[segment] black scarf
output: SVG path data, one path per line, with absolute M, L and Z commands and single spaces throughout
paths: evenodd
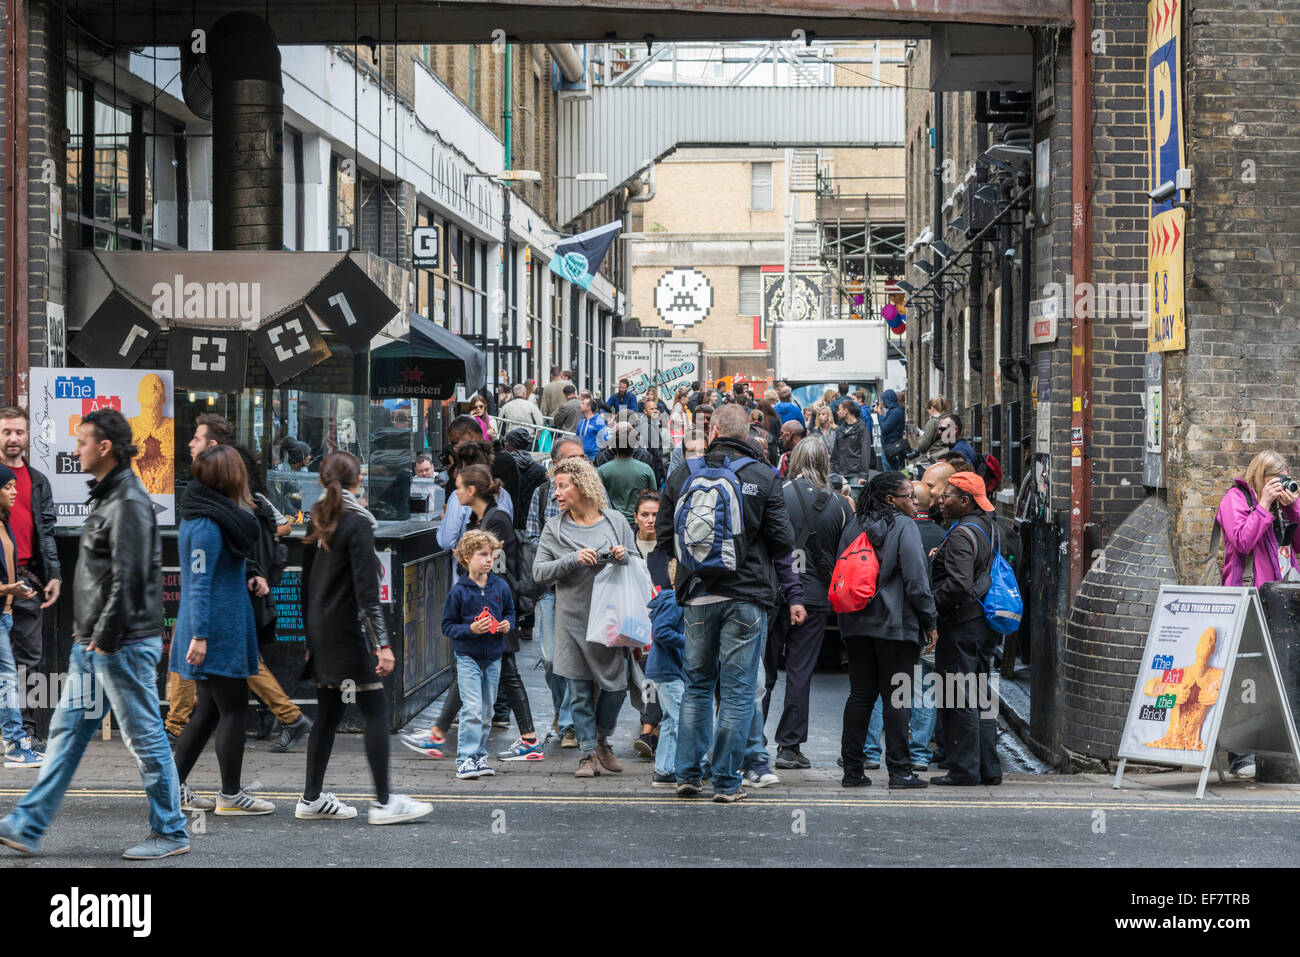
M 216 523 L 221 532 L 224 544 L 236 558 L 244 559 L 252 554 L 259 532 L 257 519 L 251 514 L 243 510 L 222 493 L 195 480 L 187 489 L 180 506 L 180 517 L 185 520 L 207 518 Z

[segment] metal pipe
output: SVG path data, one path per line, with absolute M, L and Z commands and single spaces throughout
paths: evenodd
M 1071 100 L 1072 202 L 1071 262 L 1076 291 L 1088 288 L 1091 282 L 1092 254 L 1091 204 L 1092 196 L 1092 98 L 1090 43 L 1091 24 L 1090 0 L 1072 0 L 1074 24 L 1071 40 L 1072 90 Z M 1071 332 L 1071 476 L 1069 556 L 1069 582 L 1071 599 L 1077 592 L 1085 573 L 1085 531 L 1091 521 L 1091 419 L 1090 415 L 1092 347 L 1091 310 L 1072 309 Z
M 935 115 L 933 128 L 935 148 L 933 215 L 933 237 L 938 239 L 943 237 L 942 198 L 942 184 L 944 149 L 944 99 L 942 91 L 935 91 Z M 943 356 L 944 314 L 944 299 L 937 300 L 933 316 L 932 365 L 941 372 L 944 368 Z
M 1011 225 L 1009 219 L 1004 224 L 1001 231 L 1001 283 L 999 365 L 1004 377 L 1011 377 L 1015 361 L 1011 354 L 1013 347 L 1013 272 L 1014 250 Z
M 565 81 L 572 83 L 581 80 L 583 76 L 583 69 L 582 62 L 573 44 L 569 43 L 547 43 L 546 48 L 550 53 Z
M 1025 225 L 1022 231 L 1021 295 L 1020 300 L 1021 322 L 1021 341 L 1020 352 L 1017 358 L 1017 374 L 1021 384 L 1021 401 L 1025 398 L 1024 387 L 1030 380 L 1031 375 L 1030 346 L 1030 310 L 1032 266 L 1032 244 L 1033 228 L 1031 215 L 1030 222 Z
M 4 278 L 5 288 L 5 392 L 7 404 L 24 407 L 28 404 L 29 344 L 28 258 L 28 109 L 28 22 L 25 0 L 7 0 L 7 19 L 9 34 L 6 92 L 6 128 L 5 161 L 10 180 L 5 199 L 6 221 Z

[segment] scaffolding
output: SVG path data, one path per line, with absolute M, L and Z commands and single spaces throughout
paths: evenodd
M 902 193 L 861 190 L 848 185 L 853 181 L 898 181 L 900 188 L 904 177 L 880 175 L 834 177 L 819 170 L 817 180 L 817 224 L 821 239 L 819 261 L 825 274 L 824 305 L 823 314 L 829 318 L 868 317 L 875 315 L 883 304 L 885 285 L 889 278 L 901 275 L 904 263 L 904 197 Z

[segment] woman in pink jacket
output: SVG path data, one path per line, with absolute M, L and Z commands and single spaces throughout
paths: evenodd
M 1222 572 L 1222 585 L 1241 586 L 1247 566 L 1253 570 L 1253 586 L 1300 576 L 1300 563 L 1296 560 L 1300 547 L 1300 507 L 1297 494 L 1286 490 L 1281 479 L 1287 476 L 1287 463 L 1279 453 L 1270 450 L 1258 453 L 1251 462 L 1245 477 L 1236 479 L 1220 504 L 1216 520 L 1223 530 L 1225 557 Z

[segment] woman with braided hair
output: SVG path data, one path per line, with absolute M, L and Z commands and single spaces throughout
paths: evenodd
M 839 614 L 839 624 L 848 655 L 851 692 L 845 706 L 842 737 L 843 787 L 857 787 L 871 783 L 864 775 L 864 744 L 872 706 L 878 694 L 883 698 L 886 754 L 890 788 L 922 788 L 927 783 L 912 772 L 908 738 L 912 677 L 923 644 L 931 649 L 937 639 L 935 606 L 931 592 L 928 560 L 914 519 L 916 507 L 910 480 L 901 472 L 883 472 L 871 477 L 858 501 L 858 520 L 846 527 L 839 544 L 841 555 L 865 532 L 880 565 L 875 595 L 862 611 Z M 898 676 L 902 676 L 904 691 L 900 693 Z

